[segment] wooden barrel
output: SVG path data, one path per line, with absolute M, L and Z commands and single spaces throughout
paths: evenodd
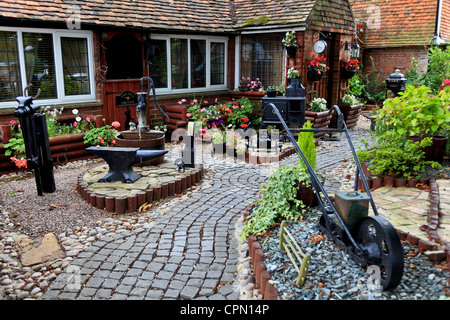
M 151 130 L 150 131 L 138 133 L 138 131 L 124 131 L 120 132 L 120 134 L 116 136 L 116 147 L 134 147 L 139 148 L 142 150 L 165 150 L 165 134 L 163 131 Z M 141 164 L 137 164 L 134 166 L 149 166 L 162 164 L 164 161 L 164 156 L 150 161 L 144 162 Z

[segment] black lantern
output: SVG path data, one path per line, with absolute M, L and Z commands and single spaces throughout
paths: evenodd
M 407 81 L 407 80 L 401 72 L 397 68 L 395 72 L 391 74 L 389 78 L 385 80 L 386 84 L 386 96 L 387 98 L 392 97 L 397 97 L 399 92 L 404 92 L 406 88 L 405 85 Z

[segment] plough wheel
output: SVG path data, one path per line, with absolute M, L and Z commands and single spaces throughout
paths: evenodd
M 360 222 L 355 239 L 357 243 L 361 245 L 367 252 L 367 263 L 370 265 L 377 265 L 380 269 L 380 283 L 384 290 L 394 288 L 398 286 L 402 278 L 404 262 L 403 250 L 400 239 L 396 230 L 388 220 L 380 216 L 372 216 L 365 218 Z

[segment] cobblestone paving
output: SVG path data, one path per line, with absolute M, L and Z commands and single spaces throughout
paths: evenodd
M 238 261 L 237 242 L 234 236 L 235 225 L 243 210 L 250 202 L 258 197 L 258 190 L 272 167 L 296 162 L 298 158 L 295 154 L 280 163 L 268 165 L 252 165 L 225 160 L 207 159 L 204 164 L 207 173 L 201 185 L 187 200 L 182 202 L 175 198 L 169 203 L 170 210 L 148 223 L 147 227 L 103 237 L 77 256 L 75 260 L 52 283 L 42 299 L 80 299 L 86 300 L 97 299 L 211 299 L 237 300 L 240 294 L 234 290 L 233 283 Z M 336 147 L 319 154 L 319 168 L 323 169 L 338 163 L 340 159 L 352 156 L 345 137 L 341 135 L 340 140 L 333 143 Z M 360 136 L 368 134 L 363 132 L 353 132 L 352 139 L 355 144 Z

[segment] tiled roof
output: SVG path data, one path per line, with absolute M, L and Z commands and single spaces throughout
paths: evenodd
M 437 0 L 350 0 L 355 19 L 367 22 L 367 32 L 366 39 L 363 39 L 365 47 L 394 47 L 414 45 L 429 45 L 435 30 L 435 21 Z
M 31 21 L 37 21 L 65 23 L 71 14 L 70 6 L 77 5 L 81 10 L 81 24 L 100 26 L 114 26 L 130 28 L 140 28 L 175 31 L 218 32 L 232 32 L 238 29 L 255 27 L 260 22 L 259 18 L 269 18 L 261 24 L 269 26 L 313 25 L 319 29 L 330 28 L 341 28 L 348 29 L 353 22 L 349 8 L 348 0 L 270 0 L 177 0 L 91 0 L 87 1 L 75 0 L 44 0 L 36 1 L 14 0 L 1 0 L 0 5 L 0 18 L 24 19 Z
M 351 9 L 347 0 L 310 0 L 296 1 L 290 0 L 286 1 L 246 0 L 235 0 L 236 13 L 235 26 L 241 29 L 251 28 L 258 25 L 258 18 L 266 16 L 268 18 L 263 25 L 267 27 L 274 26 L 282 27 L 283 26 L 313 26 L 317 29 L 336 29 L 353 31 L 353 21 Z
M 266 15 L 269 19 L 264 24 L 265 26 L 292 25 L 301 25 L 305 24 L 316 2 L 317 1 L 311 0 L 295 1 L 289 0 L 285 1 L 245 0 L 235 0 L 236 14 L 235 27 L 240 28 L 250 27 L 255 26 L 247 19 L 257 19 Z
M 216 0 L 199 0 L 195 1 L 183 0 L 95 0 L 83 1 L 43 0 L 38 1 L 12 0 L 1 0 L 0 5 L 0 18 L 10 18 L 27 19 L 51 22 L 66 22 L 70 14 L 70 5 L 77 5 L 81 8 L 81 24 L 87 24 L 101 26 L 113 26 L 133 28 L 147 28 L 152 29 L 194 31 L 204 32 L 212 29 L 216 32 L 233 32 L 228 1 Z

